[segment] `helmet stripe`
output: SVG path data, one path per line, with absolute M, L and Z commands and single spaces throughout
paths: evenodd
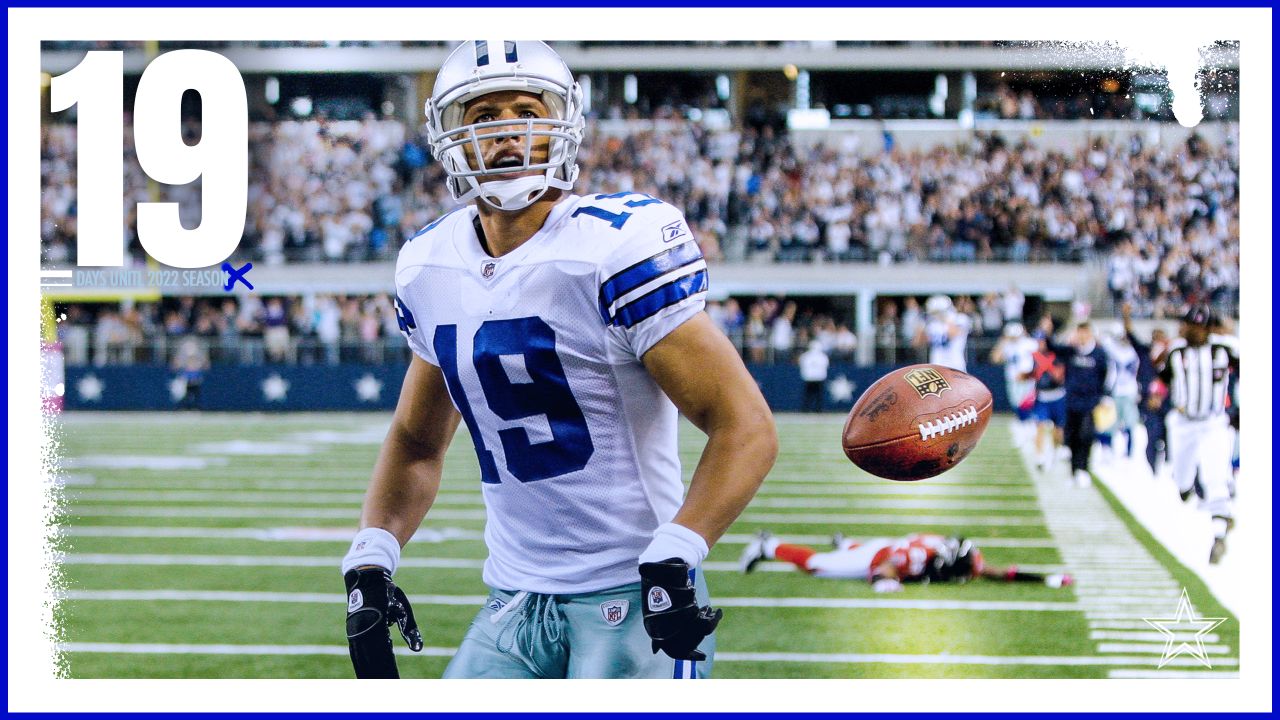
M 518 62 L 516 41 L 506 41 L 504 46 L 505 56 L 506 63 L 514 63 Z
M 483 66 L 489 64 L 488 41 L 475 41 L 476 62 L 477 66 Z

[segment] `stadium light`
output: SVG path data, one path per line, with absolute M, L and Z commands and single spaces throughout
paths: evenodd
M 632 74 L 627 74 L 624 79 L 624 101 L 628 104 L 636 104 L 638 97 L 638 82 L 636 76 Z
M 731 88 L 729 76 L 721 74 L 716 77 L 715 82 L 717 97 L 722 101 L 729 101 L 731 94 Z
M 274 105 L 280 100 L 280 86 L 279 79 L 274 76 L 270 76 L 265 80 L 264 89 L 264 96 L 267 103 Z

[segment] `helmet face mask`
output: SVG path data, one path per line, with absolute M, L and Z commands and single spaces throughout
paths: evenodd
M 447 172 L 449 192 L 460 203 L 477 198 L 497 209 L 511 211 L 523 209 L 539 199 L 550 189 L 570 190 L 579 173 L 576 159 L 584 128 L 581 91 L 565 64 L 551 48 L 538 41 L 467 41 L 453 51 L 440 70 L 427 110 L 429 138 L 433 154 Z M 493 93 L 513 91 L 537 96 L 546 107 L 549 117 L 491 121 L 467 124 L 463 122 L 467 104 L 480 97 Z M 519 166 L 486 167 L 480 143 L 501 138 L 522 138 L 523 154 Z M 504 49 L 504 53 L 491 59 L 490 47 Z M 546 158 L 539 157 L 544 146 Z

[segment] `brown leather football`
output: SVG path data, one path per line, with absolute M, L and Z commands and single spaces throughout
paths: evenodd
M 933 477 L 955 466 L 977 445 L 990 419 L 993 405 L 991 392 L 980 380 L 966 373 L 939 365 L 919 364 L 896 369 L 879 379 L 864 392 L 852 409 L 844 427 L 842 443 L 846 455 L 855 465 L 872 474 L 892 480 L 911 481 Z

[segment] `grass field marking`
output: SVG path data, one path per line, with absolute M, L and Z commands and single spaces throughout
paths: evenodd
M 350 508 L 264 508 L 258 507 L 230 508 L 214 506 L 186 507 L 149 507 L 76 505 L 64 510 L 66 517 L 125 517 L 202 518 L 284 518 L 311 519 L 348 519 L 354 524 L 360 515 L 357 505 Z M 432 509 L 429 518 L 435 519 L 472 520 L 485 520 L 485 513 L 482 509 L 472 510 L 444 509 Z
M 249 503 L 303 505 L 348 505 L 357 509 L 364 500 L 364 492 L 337 493 L 313 492 L 288 494 L 281 492 L 259 491 L 187 490 L 138 490 L 108 489 L 78 490 L 66 492 L 68 499 L 74 501 L 110 501 L 131 500 L 149 503 L 178 502 L 202 502 Z M 480 493 L 453 493 L 443 492 L 436 496 L 435 503 L 458 505 L 481 505 L 483 501 Z
M 350 519 L 353 523 L 358 516 L 358 508 L 268 508 L 256 507 L 230 508 L 214 506 L 174 507 L 155 507 L 76 505 L 64 511 L 67 517 L 260 518 Z M 739 520 L 749 522 L 797 525 L 890 525 L 999 526 L 1039 527 L 1042 523 L 1038 517 L 912 515 L 870 514 L 818 514 L 748 513 Z M 484 510 L 433 509 L 428 515 L 428 519 L 485 520 Z
M 341 559 L 338 555 L 330 556 L 274 556 L 252 555 L 216 555 L 112 554 L 72 553 L 65 556 L 64 562 L 68 564 L 101 565 L 215 566 L 337 567 L 341 566 Z M 398 567 L 478 569 L 483 567 L 483 560 L 454 558 L 425 558 L 403 557 Z
M 326 655 L 345 656 L 350 654 L 347 646 L 327 645 L 242 645 L 220 644 L 187 644 L 71 642 L 58 645 L 61 651 L 75 653 L 146 654 L 254 655 Z M 450 657 L 456 653 L 456 648 L 440 647 L 424 647 L 417 654 L 405 648 L 396 648 L 397 654 L 437 657 Z
M 1149 631 L 1094 630 L 1090 632 L 1090 639 L 1095 640 L 1120 641 L 1155 642 L 1165 642 L 1170 636 L 1159 632 Z M 1216 633 L 1201 635 L 1194 633 L 1172 633 L 1172 639 L 1176 642 L 1194 642 L 1198 639 L 1208 643 L 1216 643 L 1220 640 Z
M 972 542 L 980 548 L 991 547 L 1026 549 L 1056 549 L 1057 545 L 1049 538 L 989 538 L 971 537 Z M 784 537 L 787 542 L 817 546 L 830 547 L 831 535 L 801 534 L 793 535 L 789 534 Z M 756 536 L 752 534 L 740 533 L 727 533 L 718 541 L 717 545 L 734 544 L 745 544 L 754 540 Z
M 844 499 L 811 497 L 802 498 L 788 497 L 758 497 L 752 500 L 749 507 L 754 508 L 839 509 L 852 504 L 858 508 L 885 509 L 958 510 L 1011 511 L 1038 512 L 1040 508 L 1033 502 L 964 500 L 945 498 L 856 498 Z
M 88 601 L 180 601 L 327 604 L 343 604 L 344 593 L 322 593 L 243 591 L 157 590 L 70 590 L 63 595 L 67 600 Z M 414 605 L 479 606 L 488 600 L 484 595 L 415 595 L 412 601 Z
M 798 483 L 842 485 L 852 484 L 857 485 L 885 486 L 887 481 L 867 475 L 832 481 L 815 481 L 812 475 L 789 474 L 785 472 L 771 473 L 765 481 L 766 485 L 773 483 Z M 986 487 L 997 488 L 1009 486 L 1025 488 L 1031 485 L 1024 479 L 1013 479 L 989 477 L 979 481 L 962 476 L 950 477 L 944 475 L 929 479 L 927 482 L 934 485 L 955 486 L 977 489 Z M 970 467 L 967 461 L 964 467 Z
M 338 555 L 328 556 L 215 555 L 209 554 L 121 554 L 99 553 L 68 553 L 63 559 L 64 564 L 99 565 L 213 566 L 337 567 L 340 562 Z M 483 568 L 484 560 L 453 558 L 425 558 L 403 557 L 400 562 L 401 567 L 469 569 Z M 707 571 L 740 573 L 740 567 L 738 562 L 707 561 L 700 566 Z M 757 565 L 754 571 L 790 573 L 797 571 L 793 565 L 781 562 L 765 562 Z M 1047 573 L 1060 571 L 1059 566 L 1020 564 L 1019 568 L 1025 571 Z
M 1158 670 L 1128 669 L 1115 669 L 1108 672 L 1108 677 L 1114 679 L 1239 679 L 1239 673 L 1231 671 L 1180 671 Z
M 1166 646 L 1165 642 L 1141 643 L 1112 643 L 1105 642 L 1097 644 L 1097 651 L 1104 654 L 1117 653 L 1150 653 L 1156 656 L 1163 656 L 1166 651 Z M 1203 648 L 1204 652 L 1211 655 L 1230 654 L 1233 648 L 1223 645 L 1216 645 L 1204 644 Z
M 950 527 L 1001 526 L 1040 527 L 1044 525 L 1040 517 L 983 516 L 921 515 L 859 514 L 818 514 L 754 513 L 749 510 L 739 518 L 739 522 L 767 523 L 793 525 L 822 525 L 833 526 L 863 524 L 868 525 L 901 525 L 905 526 L 940 525 Z
M 932 655 L 828 653 L 745 652 L 716 652 L 715 662 L 766 662 L 923 665 L 1078 666 L 1142 665 L 1151 663 L 1149 657 L 1042 656 Z M 345 656 L 349 654 L 348 647 L 336 645 L 311 645 L 147 644 L 71 642 L 59 645 L 61 651 L 73 653 L 251 655 L 320 655 Z M 448 657 L 456 653 L 456 648 L 440 647 L 425 647 L 419 654 L 398 645 L 394 650 L 396 655 L 407 657 L 419 656 Z M 1183 673 L 1189 676 L 1206 677 L 1221 676 L 1225 673 Z M 1160 674 L 1149 677 L 1169 677 L 1177 674 L 1159 670 Z M 1180 661 L 1189 658 L 1175 658 L 1169 665 L 1189 665 Z M 1223 665 L 1234 665 L 1226 658 Z M 1132 670 L 1127 672 L 1155 672 Z
M 1087 622 L 1091 629 L 1106 630 L 1150 630 L 1150 624 L 1142 620 L 1091 620 Z
M 1071 602 L 1000 601 L 916 600 L 892 598 L 805 598 L 725 597 L 712 600 L 715 606 L 758 608 L 895 609 L 1029 612 L 1080 612 L 1080 607 Z M 90 601 L 191 601 L 342 604 L 342 593 L 186 590 L 166 590 L 69 590 L 63 596 L 69 600 Z M 416 605 L 479 605 L 486 601 L 485 595 L 415 595 L 411 601 Z
M 200 528 L 192 527 L 74 526 L 65 527 L 66 534 L 73 537 L 187 538 L 202 539 L 250 539 L 262 541 L 289 542 L 338 542 L 349 543 L 357 532 L 354 526 L 347 528 L 315 528 L 299 527 L 277 528 Z M 483 531 L 448 527 L 419 528 L 412 538 L 413 542 L 436 543 L 454 540 L 483 540 Z
M 73 502 L 108 502 L 129 500 L 149 504 L 177 502 L 209 502 L 243 504 L 328 505 L 346 505 L 357 509 L 365 499 L 362 492 L 339 493 L 327 492 L 290 493 L 265 491 L 198 490 L 75 489 L 65 494 Z M 1039 512 L 1034 502 L 940 498 L 822 498 L 815 496 L 801 497 L 768 497 L 753 499 L 751 507 L 813 509 L 838 509 L 855 503 L 858 508 L 879 509 L 977 510 Z M 478 491 L 474 493 L 439 493 L 435 500 L 435 504 L 483 507 L 483 497 Z

